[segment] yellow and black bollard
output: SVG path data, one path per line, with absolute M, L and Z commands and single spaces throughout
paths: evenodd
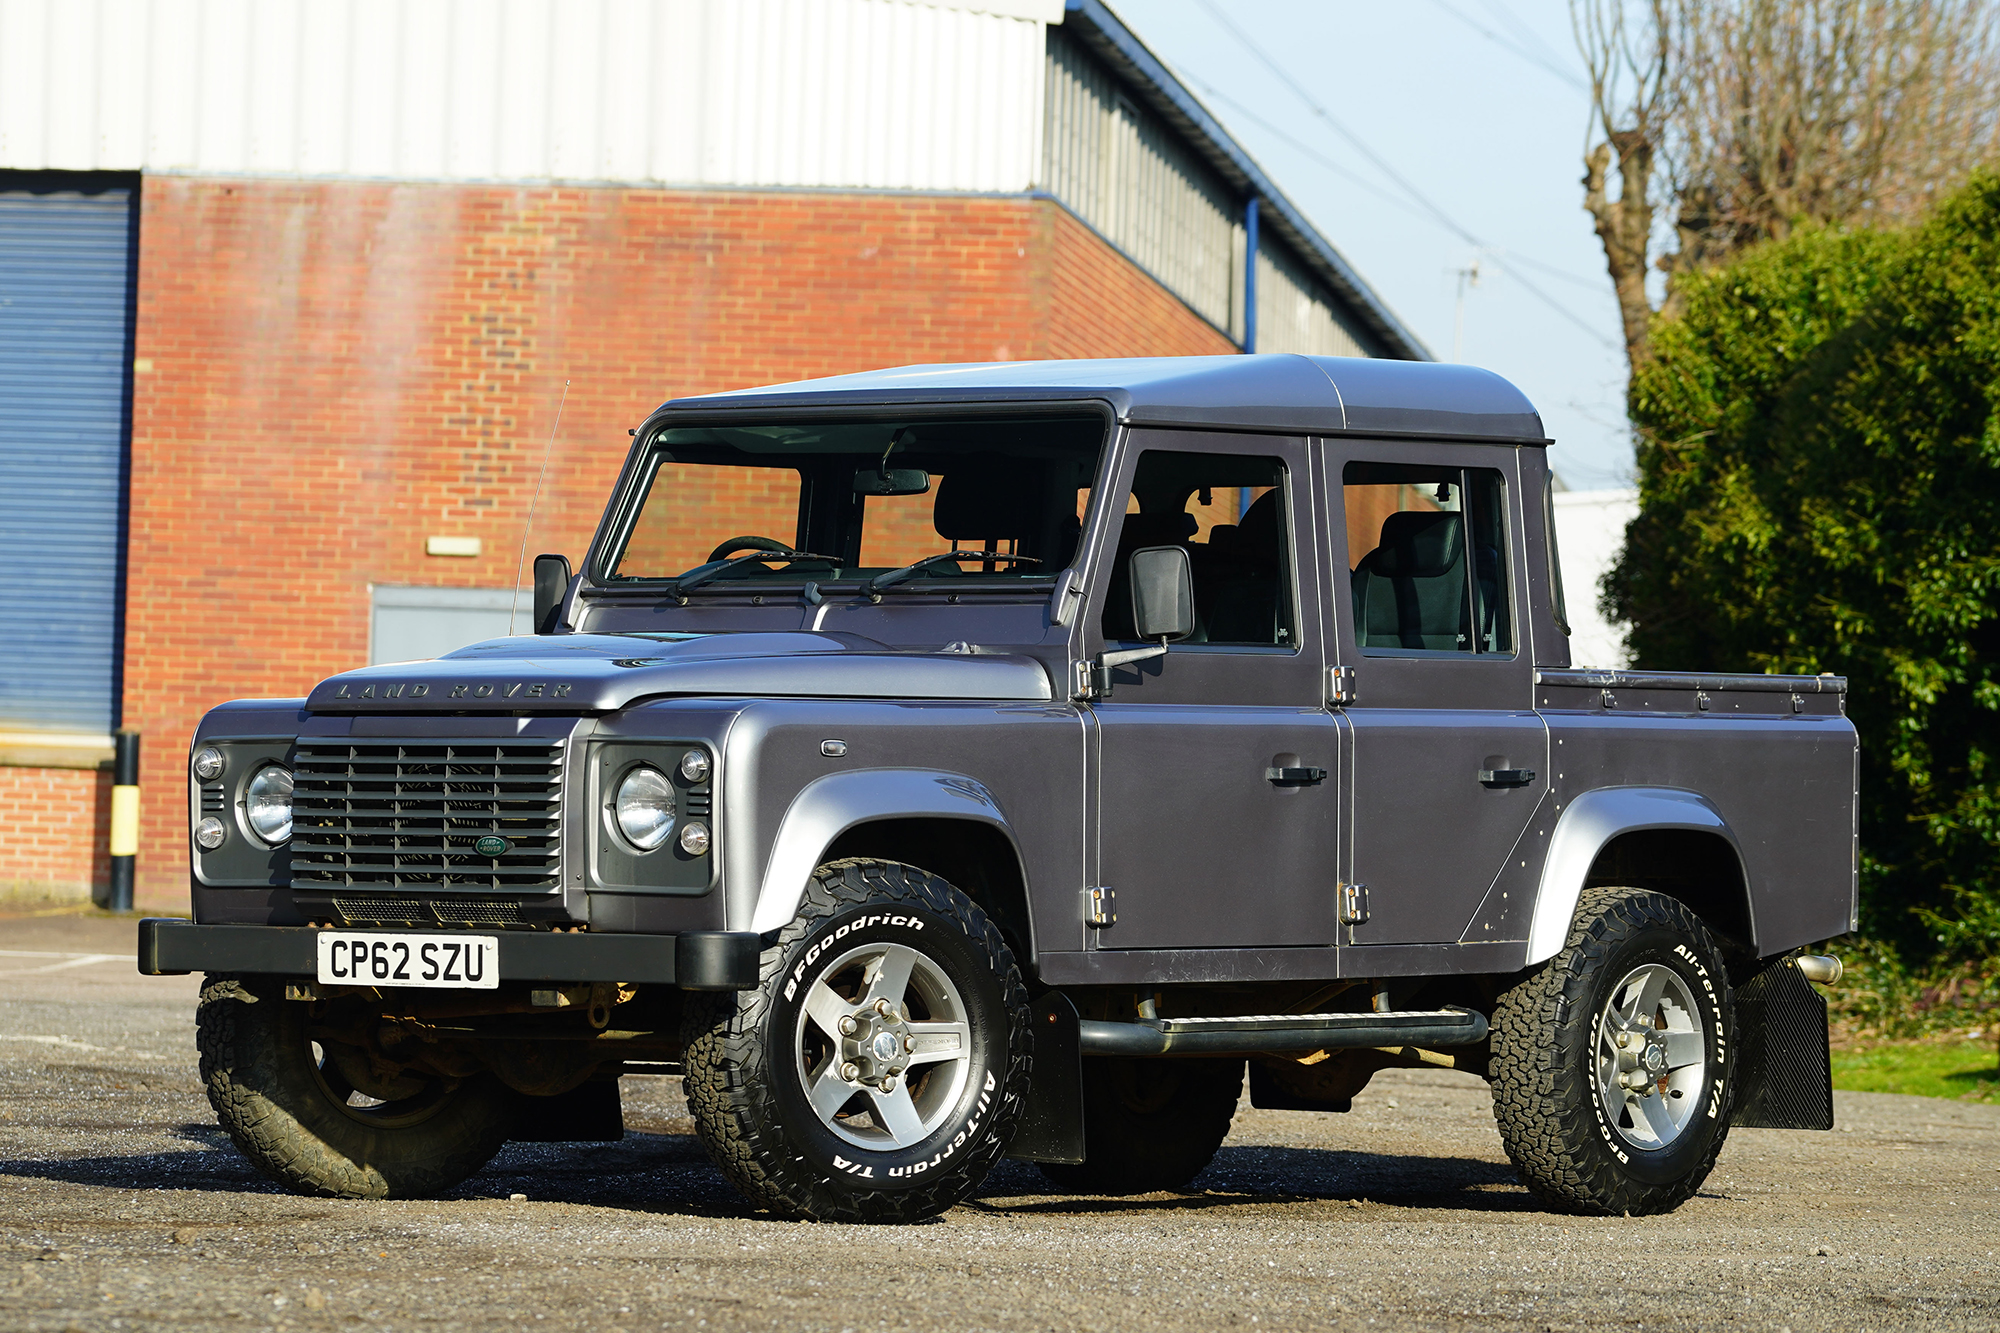
M 140 733 L 122 729 L 115 736 L 113 783 L 111 794 L 109 841 L 110 880 L 105 907 L 114 912 L 129 912 L 133 906 L 135 866 L 140 824 L 139 775 Z

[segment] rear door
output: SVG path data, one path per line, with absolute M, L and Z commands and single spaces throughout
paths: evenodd
M 1344 710 L 1352 731 L 1351 880 L 1366 887 L 1366 921 L 1351 925 L 1346 942 L 1357 945 L 1450 943 L 1468 939 L 1476 911 L 1548 792 L 1547 729 L 1532 707 L 1533 663 L 1522 642 L 1526 632 L 1525 553 L 1519 521 L 1519 474 L 1514 450 L 1486 446 L 1332 441 L 1326 447 L 1334 644 L 1341 665 L 1352 666 L 1354 697 Z M 1359 958 L 1342 970 L 1366 970 Z

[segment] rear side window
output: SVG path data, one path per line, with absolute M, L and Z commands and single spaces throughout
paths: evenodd
M 1506 563 L 1505 494 L 1500 471 L 1357 461 L 1344 466 L 1342 483 L 1356 642 L 1365 651 L 1388 654 L 1511 654 L 1514 644 Z

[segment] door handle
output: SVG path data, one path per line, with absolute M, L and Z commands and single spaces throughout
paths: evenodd
M 1314 785 L 1324 781 L 1328 775 L 1328 770 L 1320 767 L 1273 767 L 1267 768 L 1266 779 L 1277 786 L 1295 786 Z
M 1534 781 L 1537 775 L 1535 770 L 1523 768 L 1481 769 L 1478 774 L 1479 781 L 1484 785 L 1491 788 L 1526 786 Z

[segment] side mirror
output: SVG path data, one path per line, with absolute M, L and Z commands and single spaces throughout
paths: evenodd
M 1181 546 L 1158 546 L 1133 551 L 1129 565 L 1134 624 L 1138 638 L 1160 640 L 1185 638 L 1194 631 L 1194 598 L 1189 553 Z
M 878 470 L 857 470 L 853 482 L 853 493 L 866 496 L 900 496 L 926 494 L 930 488 L 930 474 L 923 469 L 907 468 L 883 468 Z
M 566 556 L 559 554 L 541 554 L 536 557 L 533 568 L 534 592 L 533 632 L 538 635 L 549 635 L 555 632 L 556 618 L 573 573 Z

